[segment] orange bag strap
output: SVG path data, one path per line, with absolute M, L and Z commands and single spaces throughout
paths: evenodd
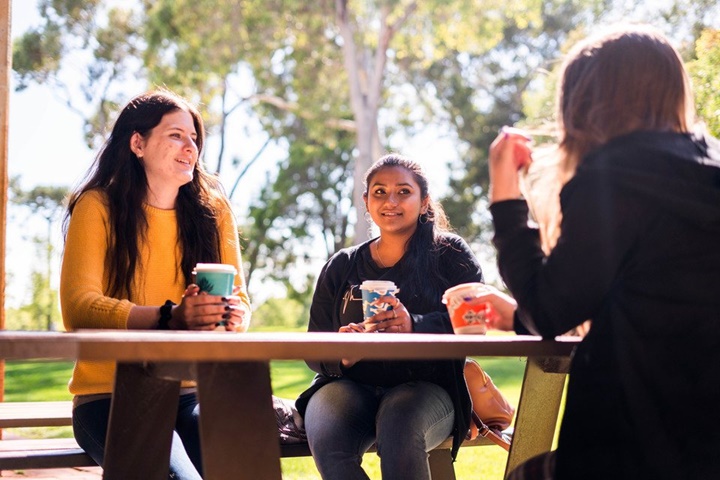
M 503 448 L 509 452 L 510 448 L 510 442 L 506 437 L 502 435 L 497 433 L 488 427 L 477 415 L 473 410 L 472 415 L 473 421 L 478 430 L 478 435 L 482 436 L 490 440 L 497 445 Z

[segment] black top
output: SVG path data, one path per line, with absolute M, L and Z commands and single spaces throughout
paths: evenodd
M 567 401 L 559 441 L 557 467 L 558 479 L 720 479 L 720 243 L 720 152 L 718 140 L 671 133 L 639 132 L 613 140 L 586 157 L 561 193 L 562 222 L 559 242 L 548 258 L 543 255 L 537 230 L 529 227 L 525 201 L 504 201 L 492 205 L 501 274 L 519 304 L 515 331 L 528 331 L 551 338 L 591 318 L 591 331 L 578 347 L 571 364 Z
M 483 281 L 481 267 L 466 242 L 458 236 L 445 233 L 443 245 L 436 251 L 429 251 L 427 255 L 438 255 L 441 274 L 447 280 L 438 282 L 437 294 L 429 297 L 420 294 L 413 288 L 408 275 L 401 274 L 406 257 L 390 268 L 381 268 L 372 260 L 369 246 L 373 240 L 338 252 L 326 263 L 319 276 L 312 301 L 308 331 L 315 332 L 337 332 L 341 326 L 354 322 L 363 322 L 361 294 L 358 286 L 365 280 L 391 280 L 399 287 L 397 296 L 411 314 L 413 333 L 453 333 L 447 310 L 441 299 L 443 292 L 452 286 L 463 283 Z M 302 393 L 295 404 L 302 415 L 310 398 L 319 388 L 337 378 L 350 378 L 361 383 L 388 387 L 414 380 L 422 380 L 435 383 L 446 389 L 453 400 L 456 415 L 453 457 L 468 430 L 470 419 L 470 401 L 463 375 L 464 358 L 456 361 L 360 361 L 348 369 L 343 368 L 340 362 L 306 362 L 317 374 L 310 388 Z M 412 272 L 421 276 L 424 272 Z

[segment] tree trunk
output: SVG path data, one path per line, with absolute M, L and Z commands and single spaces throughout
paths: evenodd
M 358 244 L 368 239 L 370 225 L 365 218 L 365 207 L 363 198 L 364 188 L 364 174 L 374 161 L 380 157 L 382 150 L 379 136 L 378 115 L 383 86 L 389 43 L 395 33 L 416 8 L 416 2 L 412 2 L 407 6 L 403 15 L 392 26 L 388 22 L 390 7 L 386 5 L 381 5 L 377 48 L 373 54 L 363 48 L 359 49 L 355 41 L 353 27 L 349 17 L 348 0 L 336 0 L 336 16 L 343 43 L 342 47 L 345 67 L 348 75 L 351 105 L 356 125 L 357 149 L 354 170 L 353 204 L 357 218 L 354 230 L 354 243 Z

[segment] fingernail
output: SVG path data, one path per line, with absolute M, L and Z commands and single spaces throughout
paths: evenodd
M 228 319 L 232 316 L 231 315 L 230 313 L 225 313 L 227 314 L 223 314 L 222 318 L 227 320 Z
M 227 302 L 228 300 L 227 298 L 223 297 L 220 299 L 224 302 Z
M 225 306 L 225 311 L 230 311 L 231 309 L 231 307 L 229 306 Z

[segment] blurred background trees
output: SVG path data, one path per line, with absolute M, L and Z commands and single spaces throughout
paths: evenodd
M 163 85 L 200 104 L 214 148 L 205 150 L 206 169 L 219 174 L 234 202 L 247 189 L 257 188 L 245 207 L 236 209 L 244 248 L 243 253 L 250 291 L 268 323 L 304 324 L 316 275 L 325 259 L 340 248 L 360 242 L 372 234 L 364 218 L 362 174 L 384 151 L 408 152 L 420 137 L 433 135 L 444 148 L 433 149 L 431 158 L 416 158 L 431 172 L 440 172 L 435 189 L 457 231 L 468 240 L 489 272 L 494 267 L 486 205 L 488 147 L 502 125 L 518 123 L 540 127 L 552 124 L 554 72 L 568 46 L 598 26 L 620 20 L 638 20 L 654 24 L 665 31 L 681 49 L 693 73 L 701 116 L 714 133 L 720 131 L 720 49 L 718 7 L 713 0 L 671 0 L 661 6 L 650 0 L 629 3 L 618 0 L 373 0 L 358 3 L 346 0 L 136 0 L 37 0 L 41 24 L 15 36 L 13 66 L 18 91 L 36 83 L 49 86 L 84 122 L 83 140 L 94 150 L 102 143 L 119 107 L 141 90 Z M 17 191 L 17 208 L 29 215 L 46 216 Z M 271 164 L 259 185 L 253 169 Z M 42 268 L 47 284 L 54 271 Z M 237 117 L 253 120 L 238 127 Z

